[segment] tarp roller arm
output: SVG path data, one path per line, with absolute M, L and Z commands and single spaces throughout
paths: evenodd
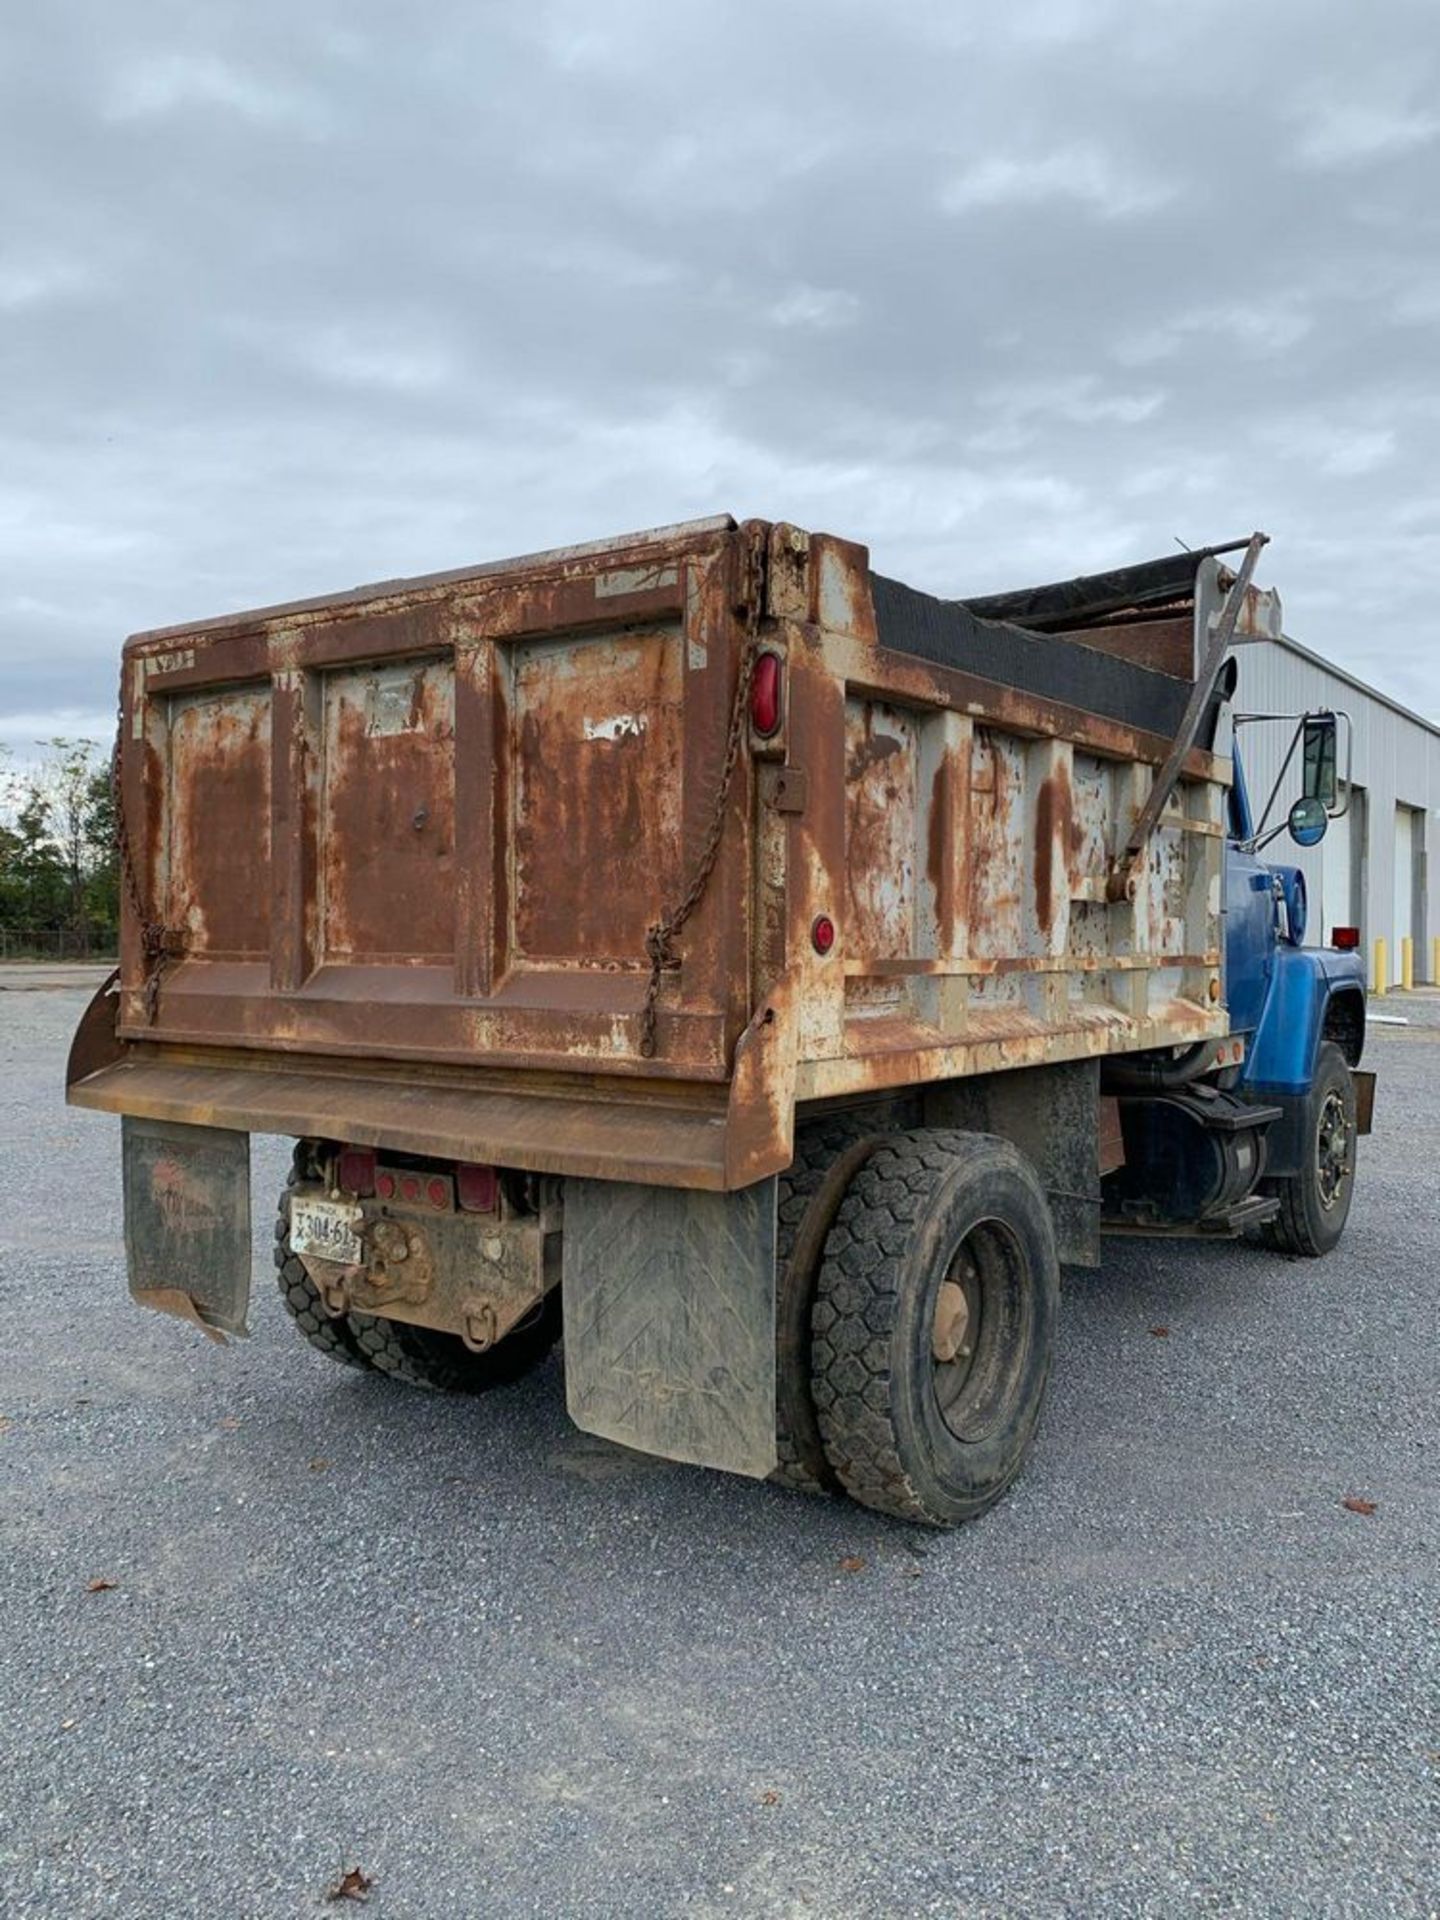
M 1112 900 L 1127 898 L 1133 893 L 1135 868 L 1174 791 L 1187 755 L 1194 745 L 1209 710 L 1259 556 L 1269 537 L 1258 531 L 1253 534 L 1210 637 L 1178 729 L 1165 760 L 1107 881 L 1107 896 Z

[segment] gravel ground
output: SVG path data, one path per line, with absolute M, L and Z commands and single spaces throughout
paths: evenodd
M 285 1323 L 270 1281 L 268 1198 L 284 1176 L 283 1144 L 257 1143 L 255 1337 L 223 1351 L 125 1299 L 115 1122 L 62 1107 L 63 1051 L 84 996 L 62 991 L 0 999 L 0 1646 L 0 1912 L 6 1915 L 313 1916 L 346 1867 L 364 1870 L 376 1916 L 1275 1914 L 1433 1915 L 1440 1911 L 1440 1181 L 1440 997 L 1389 998 L 1411 1026 L 1371 1030 L 1382 1089 L 1347 1241 L 1328 1261 L 1290 1262 L 1253 1249 L 1127 1244 L 1067 1287 L 1058 1372 L 1034 1464 L 999 1510 L 955 1536 L 927 1535 L 856 1509 L 653 1462 L 585 1438 L 567 1424 L 558 1362 L 488 1401 L 448 1402 L 343 1371 L 307 1351 Z

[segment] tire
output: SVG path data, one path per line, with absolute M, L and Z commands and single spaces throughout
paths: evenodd
M 348 1315 L 364 1360 L 378 1371 L 411 1386 L 442 1392 L 477 1394 L 514 1382 L 540 1364 L 560 1338 L 562 1323 L 560 1288 L 555 1286 L 545 1295 L 528 1317 L 481 1354 L 471 1350 L 458 1336 L 380 1316 Z
M 300 1260 L 289 1248 L 290 1203 L 301 1174 L 298 1166 L 293 1168 L 279 1201 L 275 1233 L 275 1257 L 278 1287 L 284 1306 L 308 1345 L 336 1363 L 367 1372 L 371 1364 L 360 1347 L 355 1327 L 350 1317 L 334 1318 L 326 1312 L 318 1290 Z
M 769 1477 L 772 1483 L 816 1495 L 838 1491 L 839 1481 L 825 1454 L 815 1410 L 811 1382 L 811 1323 L 818 1271 L 827 1235 L 851 1178 L 881 1139 L 872 1116 L 839 1114 L 797 1127 L 794 1160 L 779 1181 L 777 1197 L 776 1300 L 777 1371 L 776 1434 L 778 1464 Z
M 561 1297 L 558 1287 L 547 1294 L 528 1318 L 484 1353 L 474 1353 L 459 1337 L 378 1316 L 353 1313 L 334 1318 L 326 1312 L 316 1285 L 288 1244 L 292 1194 L 308 1170 L 298 1157 L 279 1202 L 275 1236 L 278 1286 L 285 1306 L 309 1346 L 336 1362 L 363 1371 L 376 1371 L 409 1385 L 440 1391 L 476 1393 L 509 1383 L 531 1370 L 550 1352 L 561 1334 Z
M 1058 1302 L 1059 1269 L 1049 1205 L 1031 1166 L 1009 1142 L 992 1136 L 945 1130 L 916 1130 L 883 1140 L 853 1178 L 827 1238 L 812 1320 L 812 1390 L 826 1455 L 847 1493 L 876 1510 L 939 1528 L 976 1518 L 1001 1497 L 1020 1471 L 1033 1441 L 1049 1374 Z M 942 1358 L 940 1348 L 955 1342 L 956 1352 Z
M 1356 1154 L 1356 1096 L 1350 1068 L 1339 1046 L 1327 1041 L 1320 1048 L 1314 1080 L 1307 1098 L 1303 1134 L 1303 1166 L 1297 1175 L 1265 1181 L 1264 1190 L 1280 1197 L 1280 1212 L 1260 1229 L 1264 1241 L 1271 1248 L 1297 1256 L 1318 1257 L 1332 1250 L 1343 1234 L 1353 1197 Z

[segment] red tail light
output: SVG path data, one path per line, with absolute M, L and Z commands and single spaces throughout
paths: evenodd
M 783 685 L 783 665 L 780 656 L 770 651 L 762 651 L 756 661 L 751 682 L 750 703 L 751 724 L 755 732 L 763 738 L 773 736 L 779 729 L 782 717 Z
M 368 1197 L 374 1194 L 376 1177 L 376 1156 L 374 1150 L 355 1147 L 344 1147 L 338 1157 L 337 1179 L 340 1188 L 359 1197 Z
M 822 914 L 817 916 L 813 922 L 811 931 L 812 943 L 817 953 L 823 956 L 828 955 L 834 947 L 836 936 L 836 929 L 833 921 L 828 915 Z
M 454 1207 L 455 1185 L 450 1176 L 392 1167 L 381 1167 L 375 1173 L 373 1191 L 382 1201 L 396 1201 L 413 1205 L 425 1204 L 436 1210 L 447 1211 Z
M 1332 929 L 1332 945 L 1339 950 L 1346 951 L 1358 949 L 1360 942 L 1360 931 L 1358 927 L 1350 926 L 1338 926 Z
M 474 1165 L 460 1165 L 456 1172 L 456 1191 L 460 1207 L 467 1211 L 487 1213 L 495 1211 L 498 1200 L 498 1170 L 492 1166 Z

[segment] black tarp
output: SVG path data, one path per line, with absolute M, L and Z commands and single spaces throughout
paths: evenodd
M 1051 638 L 978 616 L 970 606 L 936 598 L 872 572 L 871 585 L 880 645 L 1170 738 L 1178 729 L 1192 684 L 1068 639 Z M 1198 556 L 1190 555 L 1191 579 Z
M 1245 549 L 1246 541 L 1195 550 L 1186 550 L 1151 561 L 1067 581 L 1028 587 L 1004 593 L 968 598 L 963 604 L 983 619 L 1047 628 L 1074 626 L 1122 609 L 1151 607 L 1192 599 L 1198 563 L 1208 557 Z

